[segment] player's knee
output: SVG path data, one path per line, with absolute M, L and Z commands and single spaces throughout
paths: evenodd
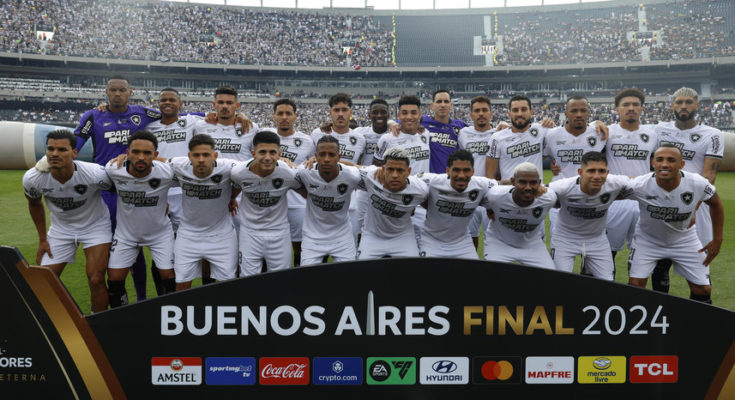
M 90 288 L 97 288 L 105 285 L 105 275 L 104 271 L 95 271 L 91 272 L 88 272 L 87 277 Z

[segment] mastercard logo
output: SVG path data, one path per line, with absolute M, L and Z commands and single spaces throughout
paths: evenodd
M 512 364 L 505 360 L 497 361 L 491 360 L 484 363 L 481 368 L 481 373 L 484 378 L 489 381 L 505 381 L 509 379 L 513 376 L 514 372 L 514 368 Z

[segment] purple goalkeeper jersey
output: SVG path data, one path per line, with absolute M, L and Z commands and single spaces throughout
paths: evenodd
M 437 121 L 430 116 L 424 115 L 421 120 L 421 125 L 425 127 L 430 133 L 431 138 L 430 143 L 430 172 L 435 173 L 445 173 L 446 171 L 448 157 L 454 151 L 458 149 L 458 132 L 467 125 L 464 121 L 456 119 L 450 119 L 450 123 L 447 124 Z
M 89 110 L 82 117 L 74 133 L 77 137 L 77 150 L 81 149 L 87 140 L 91 137 L 94 149 L 93 162 L 104 166 L 111 159 L 126 152 L 128 137 L 132 134 L 143 129 L 150 123 L 161 119 L 160 111 L 137 105 L 129 105 L 127 110 L 123 113 L 101 112 L 96 109 Z

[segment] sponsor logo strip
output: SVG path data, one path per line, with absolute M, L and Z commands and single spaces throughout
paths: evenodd
M 313 385 L 361 385 L 363 381 L 363 359 L 360 357 L 315 357 L 313 360 Z
M 412 385 L 416 383 L 416 359 L 412 357 L 369 357 L 366 362 L 366 382 L 370 385 Z
M 622 356 L 579 356 L 577 366 L 577 379 L 579 383 L 584 384 L 626 383 L 626 357 Z
M 678 381 L 678 356 L 631 356 L 630 361 L 630 383 L 674 383 Z
M 574 382 L 574 357 L 527 357 L 525 361 L 525 382 L 529 384 L 570 384 Z
M 195 357 L 154 357 L 152 360 L 152 385 L 200 385 L 202 382 L 202 363 L 201 358 Z
M 308 385 L 309 381 L 309 359 L 306 357 L 264 357 L 259 360 L 260 385 Z
M 207 357 L 205 363 L 205 377 L 207 385 L 255 385 L 256 379 L 258 373 L 255 358 L 249 357 Z
M 465 357 L 422 357 L 420 360 L 420 383 L 428 385 L 446 385 L 469 384 L 469 358 Z

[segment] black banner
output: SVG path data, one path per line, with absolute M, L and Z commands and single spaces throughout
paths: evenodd
M 515 265 L 466 260 L 417 258 L 356 262 L 306 267 L 209 285 L 88 316 L 85 320 L 104 351 L 96 364 L 109 363 L 114 373 L 109 392 L 114 396 L 117 381 L 128 398 L 168 395 L 182 398 L 290 395 L 361 398 L 380 396 L 432 399 L 461 394 L 461 398 L 543 396 L 547 398 L 731 398 L 735 393 L 728 378 L 734 362 L 735 313 L 680 298 L 582 276 Z M 32 385 L 0 380 L 0 390 L 32 397 L 36 386 L 51 385 L 60 392 L 69 387 L 40 338 L 25 312 L 13 312 L 0 329 L 0 340 L 7 340 L 16 357 L 32 354 L 34 367 L 45 368 L 46 383 Z M 18 279 L 5 272 L 0 279 L 2 302 L 15 309 L 26 307 L 10 298 L 18 296 L 2 281 Z M 67 356 L 57 363 L 72 370 L 80 365 Z M 6 263 L 8 251 L 3 248 L 2 264 L 5 271 L 22 267 Z M 1 375 L 10 373 L 0 364 Z

